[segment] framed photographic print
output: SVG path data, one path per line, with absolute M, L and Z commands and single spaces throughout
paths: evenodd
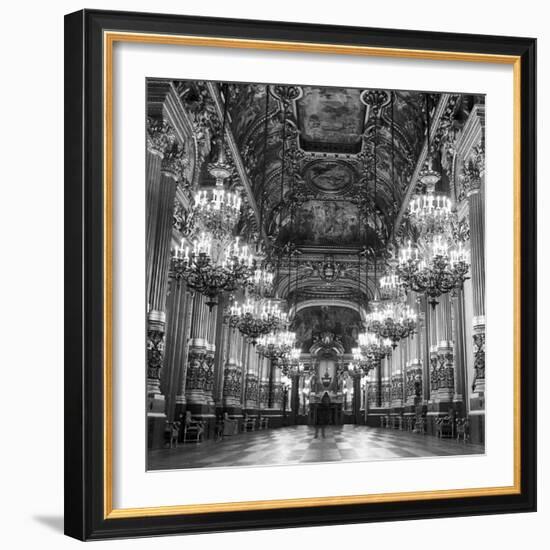
M 535 39 L 83 10 L 65 17 L 65 225 L 66 229 L 65 468 L 65 533 L 81 540 L 528 511 L 536 508 Z

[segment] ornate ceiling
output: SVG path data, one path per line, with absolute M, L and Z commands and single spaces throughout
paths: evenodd
M 448 189 L 451 169 L 448 160 L 452 134 L 463 125 L 474 100 L 473 96 L 399 91 L 233 83 L 226 84 L 179 81 L 173 84 L 184 108 L 193 114 L 193 124 L 201 128 L 202 154 L 213 160 L 219 150 L 222 122 L 225 111 L 226 125 L 224 147 L 234 167 L 230 185 L 245 187 L 247 203 L 240 228 L 251 239 L 260 239 L 273 259 L 273 268 L 278 274 L 277 293 L 295 304 L 301 301 L 341 300 L 363 305 L 374 296 L 374 270 L 380 276 L 392 245 L 409 230 L 404 212 L 417 183 L 418 171 L 423 167 L 427 149 L 427 107 L 431 124 L 431 144 L 436 166 L 442 173 L 442 189 Z M 211 177 L 204 169 L 198 179 L 204 183 Z M 211 124 L 202 124 L 207 118 Z

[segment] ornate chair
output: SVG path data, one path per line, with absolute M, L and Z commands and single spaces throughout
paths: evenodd
M 201 442 L 204 432 L 204 427 L 202 421 L 197 421 L 192 419 L 191 411 L 186 411 L 184 426 L 183 443 L 185 443 L 189 441 L 193 441 L 197 443 Z
M 222 423 L 223 425 L 222 437 L 236 435 L 238 432 L 238 420 L 229 418 L 228 412 L 224 412 Z
M 457 441 L 461 439 L 466 443 L 470 439 L 469 426 L 469 419 L 466 417 L 458 419 L 456 427 L 456 435 Z
M 425 417 L 423 416 L 417 416 L 414 420 L 414 427 L 413 432 L 417 433 L 421 433 L 423 435 L 427 434 L 426 433 L 427 422 Z
M 446 416 L 436 420 L 435 429 L 436 427 L 436 436 L 440 438 L 454 438 L 454 422 L 450 416 Z
M 245 432 L 254 431 L 256 428 L 256 418 L 252 417 L 247 414 L 245 414 L 243 422 L 243 431 Z

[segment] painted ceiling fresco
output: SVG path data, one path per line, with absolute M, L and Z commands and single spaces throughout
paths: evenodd
M 303 87 L 301 97 L 296 101 L 300 134 L 300 144 L 305 151 L 333 151 L 352 153 L 360 152 L 366 107 L 360 100 L 361 90 L 357 89 Z
M 251 194 L 255 209 L 244 207 L 239 230 L 246 229 L 255 241 L 262 233 L 268 249 L 278 251 L 291 243 L 301 255 L 302 264 L 307 265 L 311 255 L 343 252 L 358 257 L 365 252 L 362 270 L 372 269 L 375 262 L 383 266 L 397 220 L 421 151 L 426 142 L 427 116 L 433 117 L 444 96 L 434 93 L 291 85 L 178 81 L 174 85 L 183 105 L 192 112 L 197 124 L 202 116 L 214 119 L 211 135 L 199 136 L 208 146 L 202 148 L 211 163 L 220 147 L 219 138 L 225 104 L 226 128 L 232 140 L 231 147 L 225 143 L 228 158 L 238 150 L 240 175 L 235 168 L 227 185 L 245 187 Z M 357 287 L 350 270 L 344 270 L 337 283 L 327 284 L 315 271 L 300 282 L 301 290 L 312 295 L 343 295 Z M 446 94 L 445 124 L 461 126 L 466 119 L 474 99 L 460 94 Z M 449 159 L 443 153 L 435 160 L 442 173 L 441 189 L 448 189 Z M 205 168 L 200 178 L 206 181 L 212 180 Z M 215 107 L 209 97 L 217 98 L 218 112 Z M 440 142 L 437 147 L 449 147 Z M 361 292 L 368 293 L 366 286 Z
M 348 164 L 336 161 L 316 160 L 306 166 L 304 170 L 304 178 L 314 190 L 324 193 L 330 194 L 342 192 L 356 181 L 356 175 L 352 167 Z
M 311 200 L 304 203 L 298 211 L 296 216 L 296 220 L 292 227 L 289 226 L 288 237 L 284 233 L 281 238 L 289 238 L 291 232 L 295 241 L 307 245 L 338 246 L 354 244 L 358 245 L 366 241 L 366 225 L 361 226 L 359 209 L 356 205 L 346 201 L 333 201 Z
M 311 347 L 317 338 L 320 338 L 322 333 L 327 332 L 334 334 L 336 338 L 343 345 L 345 353 L 351 353 L 351 349 L 356 346 L 358 334 L 361 330 L 361 321 L 358 312 L 350 308 L 333 306 L 315 306 L 298 311 L 291 326 L 291 330 L 296 332 L 297 338 L 303 352 L 307 352 Z

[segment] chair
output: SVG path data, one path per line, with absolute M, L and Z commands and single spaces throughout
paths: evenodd
M 222 437 L 236 435 L 238 432 L 238 421 L 235 419 L 230 419 L 228 414 L 226 411 L 223 416 L 222 425 L 223 426 L 222 433 Z
M 191 411 L 186 411 L 184 427 L 183 442 L 184 444 L 189 441 L 193 441 L 197 443 L 201 442 L 204 432 L 204 426 L 201 421 L 197 421 L 192 419 Z
M 256 418 L 252 417 L 247 414 L 246 414 L 243 421 L 243 432 L 255 431 L 256 427 Z
M 469 418 L 462 418 L 458 419 L 456 427 L 456 438 L 458 442 L 461 438 L 465 444 L 470 439 L 469 426 Z
M 446 416 L 436 420 L 435 426 L 436 436 L 440 438 L 454 438 L 454 422 L 450 416 Z

